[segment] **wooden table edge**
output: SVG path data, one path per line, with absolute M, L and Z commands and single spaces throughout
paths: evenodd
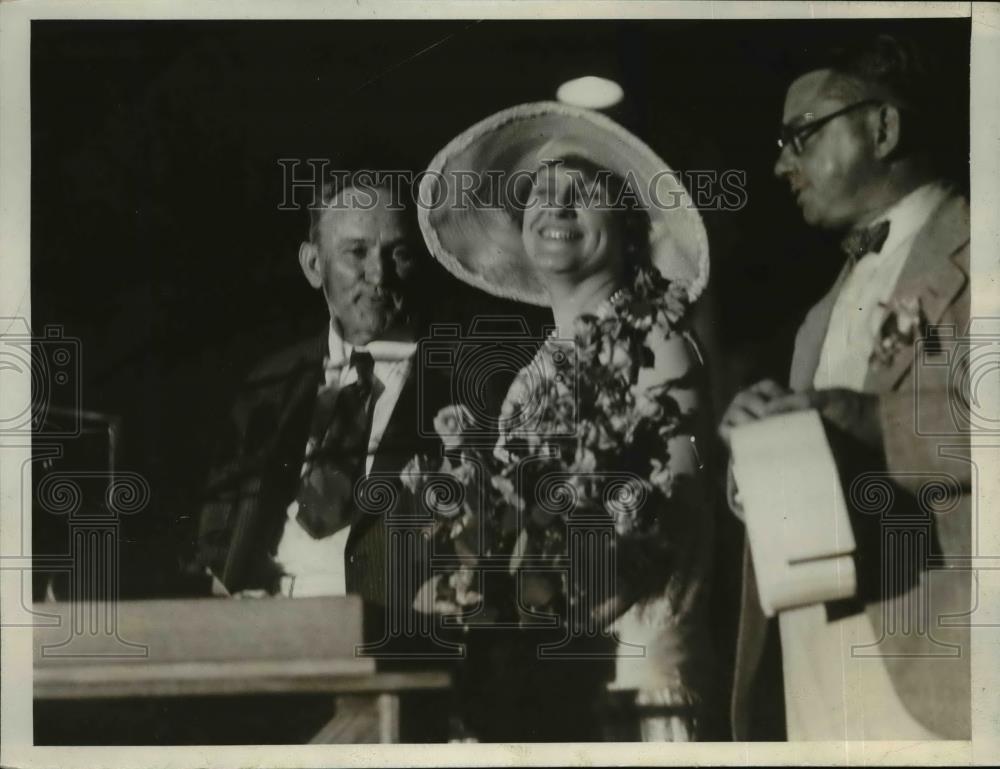
M 34 699 L 68 699 L 296 693 L 329 693 L 333 694 L 368 693 L 447 688 L 451 683 L 451 676 L 445 671 L 377 671 L 371 659 L 352 660 L 276 662 L 146 663 L 91 664 L 36 667 L 34 671 Z

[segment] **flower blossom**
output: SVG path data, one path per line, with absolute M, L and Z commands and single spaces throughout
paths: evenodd
M 452 404 L 442 408 L 434 418 L 434 427 L 446 449 L 452 450 L 460 448 L 467 439 L 469 431 L 474 424 L 473 414 L 465 406 Z

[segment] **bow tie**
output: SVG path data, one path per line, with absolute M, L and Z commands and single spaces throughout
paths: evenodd
M 890 223 L 887 219 L 869 227 L 853 230 L 847 234 L 841 244 L 841 248 L 851 260 L 856 261 L 867 254 L 880 252 L 889 234 Z

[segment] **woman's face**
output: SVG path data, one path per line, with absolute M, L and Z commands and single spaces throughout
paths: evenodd
M 599 272 L 621 270 L 624 258 L 624 213 L 613 206 L 616 197 L 607 189 L 607 179 L 597 172 L 565 163 L 553 163 L 540 168 L 525 207 L 522 228 L 522 238 L 526 251 L 538 270 L 545 274 L 580 280 Z

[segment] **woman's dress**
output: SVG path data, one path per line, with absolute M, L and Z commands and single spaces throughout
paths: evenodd
M 654 360 L 639 368 L 633 385 L 641 393 L 652 393 L 667 384 L 683 415 L 685 428 L 669 439 L 669 472 L 673 479 L 670 510 L 662 536 L 670 554 L 665 578 L 651 579 L 652 591 L 638 584 L 639 597 L 611 626 L 613 671 L 602 690 L 602 733 L 594 738 L 653 741 L 685 741 L 704 738 L 713 701 L 713 640 L 709 631 L 709 583 L 713 551 L 713 507 L 710 489 L 707 450 L 711 419 L 708 409 L 704 366 L 695 340 L 680 322 L 676 330 L 656 323 L 645 338 Z M 508 438 L 505 429 L 515 421 L 521 425 L 560 369 L 565 370 L 565 356 L 574 343 L 551 339 L 542 344 L 533 362 L 519 373 L 512 384 L 501 411 L 501 449 Z M 627 296 L 625 302 L 604 303 L 597 316 L 630 308 Z

